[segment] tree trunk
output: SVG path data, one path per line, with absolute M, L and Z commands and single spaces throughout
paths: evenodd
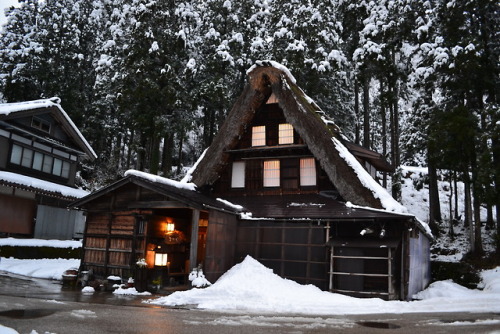
M 382 154 L 385 158 L 387 155 L 387 124 L 386 110 L 384 96 L 384 86 L 382 78 L 380 81 L 380 104 L 381 110 L 380 108 L 381 116 L 382 138 Z M 387 188 L 387 174 L 383 172 L 383 182 L 382 184 L 384 188 Z
M 178 176 L 181 172 L 183 156 L 183 146 L 184 132 L 182 127 L 178 133 L 179 139 L 178 158 L 177 169 L 176 173 Z
M 163 174 L 165 177 L 169 177 L 171 173 L 172 165 L 172 156 L 174 140 L 174 137 L 172 132 L 165 134 L 164 139 L 164 143 L 162 153 L 162 170 Z
M 451 171 L 450 170 L 449 179 L 450 188 L 449 199 L 449 235 L 450 239 L 454 240 L 454 230 L 453 205 L 453 189 L 454 191 L 453 184 L 453 175 Z
M 475 252 L 475 244 L 473 220 L 472 204 L 471 195 L 470 182 L 470 178 L 467 171 L 464 175 L 464 197 L 465 211 L 464 226 L 468 226 L 469 230 L 470 244 L 470 252 L 473 253 Z
M 433 232 L 434 233 L 439 234 L 439 224 L 442 220 L 440 202 L 439 197 L 439 193 L 437 175 L 437 171 L 434 165 L 433 159 L 428 159 L 428 165 L 429 187 L 429 225 Z
M 369 93 L 369 79 L 364 74 L 363 79 L 363 134 L 363 147 L 370 149 L 371 145 L 370 136 L 370 116 Z
M 355 121 L 355 143 L 359 145 L 360 143 L 360 128 L 359 121 L 360 117 L 359 102 L 359 85 L 358 78 L 355 78 L 354 83 L 354 111 L 356 120 Z

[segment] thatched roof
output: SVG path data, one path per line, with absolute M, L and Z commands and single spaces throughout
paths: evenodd
M 287 121 L 291 124 L 303 140 L 344 199 L 357 205 L 383 209 L 398 212 L 407 211 L 389 195 L 366 171 L 343 144 L 344 139 L 341 131 L 335 123 L 331 121 L 312 99 L 308 97 L 296 83 L 292 75 L 281 65 L 274 62 L 260 62 L 248 71 L 248 82 L 239 98 L 238 98 L 218 134 L 192 173 L 191 181 L 199 187 L 213 184 L 218 178 L 222 170 L 229 162 L 230 156 L 227 152 L 236 146 L 241 136 L 249 125 L 260 106 L 265 103 L 271 94 L 275 95 Z

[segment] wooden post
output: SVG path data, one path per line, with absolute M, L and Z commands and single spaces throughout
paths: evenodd
M 199 223 L 200 211 L 197 209 L 193 209 L 192 212 L 191 230 L 190 253 L 190 271 L 197 267 L 197 257 L 198 239 Z

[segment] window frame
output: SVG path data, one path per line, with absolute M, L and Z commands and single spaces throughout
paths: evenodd
M 317 186 L 317 180 L 316 161 L 312 156 L 308 158 L 301 158 L 299 164 L 299 182 L 301 187 Z
M 258 126 L 252 126 L 252 134 L 251 143 L 252 147 L 255 147 L 266 146 L 266 126 L 264 125 L 260 125 Z
M 244 189 L 245 187 L 245 183 L 246 179 L 245 175 L 246 165 L 244 161 L 235 161 L 232 163 L 231 184 L 231 188 L 234 189 Z
M 280 187 L 281 183 L 281 177 L 280 160 L 276 159 L 271 160 L 263 160 L 263 188 L 273 188 Z
M 292 125 L 288 123 L 281 123 L 279 124 L 278 125 L 278 144 L 281 145 L 285 145 L 294 144 L 294 129 Z

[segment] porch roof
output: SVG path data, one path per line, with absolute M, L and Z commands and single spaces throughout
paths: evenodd
M 383 210 L 379 210 L 349 206 L 333 198 L 324 196 L 319 194 L 302 194 L 300 195 L 253 196 L 231 197 L 226 199 L 232 203 L 243 206 L 243 211 L 247 211 L 251 212 L 253 218 L 294 219 L 348 220 L 357 219 L 389 219 L 412 220 L 414 216 L 393 213 Z

